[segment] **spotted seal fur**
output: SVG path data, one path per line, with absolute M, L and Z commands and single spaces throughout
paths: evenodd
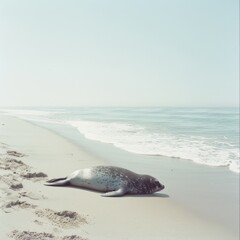
M 163 185 L 155 178 L 148 175 L 144 175 L 138 174 L 123 168 L 110 166 L 97 166 L 91 168 L 81 169 L 74 172 L 67 177 L 61 178 L 52 179 L 46 182 L 45 185 L 50 186 L 63 186 L 69 185 L 82 188 L 103 192 L 102 196 L 108 197 L 121 196 L 125 194 L 151 194 L 164 189 L 164 185 Z

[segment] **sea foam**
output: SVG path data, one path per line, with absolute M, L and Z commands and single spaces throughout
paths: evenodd
M 220 141 L 213 138 L 210 138 L 198 136 L 190 136 L 182 134 L 178 135 L 155 133 L 150 133 L 143 127 L 138 125 L 107 122 L 85 121 L 69 121 L 68 123 L 77 128 L 86 138 L 105 143 L 112 143 L 115 147 L 134 153 L 148 155 L 155 155 L 186 159 L 191 160 L 197 163 L 213 166 L 229 166 L 230 171 L 239 172 L 239 151 L 237 147 L 232 146 L 230 147 L 228 142 Z

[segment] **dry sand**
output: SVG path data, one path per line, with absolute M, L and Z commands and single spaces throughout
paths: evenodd
M 0 116 L 0 235 L 0 239 L 60 239 L 64 240 L 73 239 L 106 240 L 110 239 L 122 240 L 126 239 L 135 240 L 147 239 L 177 240 L 237 240 L 238 236 L 230 233 L 223 226 L 219 225 L 180 206 L 167 195 L 167 191 L 149 196 L 128 196 L 116 198 L 103 198 L 96 192 L 67 187 L 49 187 L 42 185 L 48 178 L 64 177 L 69 173 L 77 169 L 97 165 L 105 165 L 103 162 L 61 137 L 47 130 L 24 121 L 12 117 Z

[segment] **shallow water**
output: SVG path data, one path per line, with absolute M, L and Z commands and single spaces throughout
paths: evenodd
M 8 114 L 13 115 L 35 122 L 49 124 L 50 129 L 52 124 L 73 126 L 76 131 L 78 131 L 88 139 L 111 144 L 118 148 L 133 153 L 145 155 L 164 156 L 182 159 L 188 159 L 194 162 L 218 167 L 221 166 L 226 166 L 232 171 L 239 172 L 239 115 L 238 108 L 84 108 L 80 107 L 78 108 L 36 108 L 14 109 L 7 109 L 1 110 Z M 61 133 L 61 126 L 57 129 Z

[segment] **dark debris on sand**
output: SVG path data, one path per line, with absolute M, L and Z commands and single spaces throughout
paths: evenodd
M 17 183 L 19 182 L 11 184 L 10 188 L 14 190 L 16 189 L 20 189 L 24 187 L 23 186 L 22 183 Z
M 35 173 L 27 173 L 22 175 L 22 177 L 27 178 L 44 178 L 48 176 L 48 175 L 42 172 L 37 172 L 39 173 L 33 172 Z
M 88 240 L 85 238 L 83 238 L 76 235 L 72 235 L 70 236 L 65 236 L 62 238 L 60 239 L 63 240 Z

